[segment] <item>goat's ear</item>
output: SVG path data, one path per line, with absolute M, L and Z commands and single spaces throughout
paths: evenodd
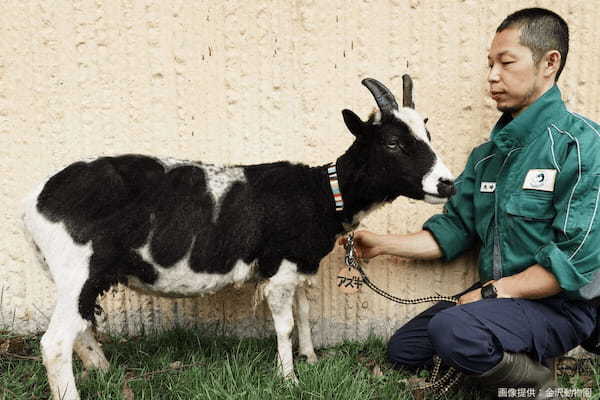
M 354 136 L 358 137 L 364 135 L 365 129 L 365 124 L 355 113 L 345 108 L 342 112 L 344 121 L 347 127 Z

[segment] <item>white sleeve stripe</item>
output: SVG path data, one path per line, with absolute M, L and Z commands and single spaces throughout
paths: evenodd
M 554 150 L 554 145 L 555 145 L 551 130 L 548 126 L 548 133 L 551 143 L 551 152 L 553 160 L 553 163 L 558 172 L 560 173 L 561 171 L 556 160 L 556 158 Z
M 584 238 L 578 247 L 569 258 L 570 262 L 583 246 L 588 237 L 593 225 L 597 211 L 599 199 L 600 199 L 600 187 L 597 194 L 594 210 Z M 594 126 L 590 124 L 586 118 L 574 112 L 569 111 L 569 113 L 586 124 L 590 128 L 595 132 L 598 137 L 600 137 L 600 133 Z M 580 156 L 579 151 L 579 144 L 577 141 L 578 157 Z M 579 164 L 579 172 L 581 175 L 581 164 Z
M 569 258 L 570 262 L 582 247 L 587 239 L 592 228 L 598 206 L 598 201 L 600 197 L 600 187 L 597 194 L 593 215 L 592 213 L 592 215 L 588 228 L 584 237 L 582 241 L 579 246 Z
M 571 113 L 571 114 L 582 121 L 588 126 L 600 137 L 600 132 L 592 125 L 588 122 L 586 118 L 576 113 L 568 111 Z
M 578 175 L 577 180 L 575 184 L 572 189 L 568 204 L 564 222 L 563 231 L 568 238 L 566 234 L 567 230 L 567 225 L 570 212 L 571 203 L 576 189 L 580 181 L 581 177 L 581 166 L 580 149 L 578 140 L 574 137 L 568 132 L 560 129 L 554 124 L 552 125 L 555 129 L 561 133 L 565 134 L 575 141 L 577 150 L 578 162 Z
M 495 156 L 496 154 L 494 153 L 482 159 L 481 159 L 474 165 L 473 170 L 477 170 L 476 169 L 480 163 L 489 159 Z

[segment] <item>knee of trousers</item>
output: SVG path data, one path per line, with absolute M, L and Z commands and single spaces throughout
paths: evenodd
M 498 363 L 502 357 L 503 350 L 489 329 L 474 317 L 456 307 L 439 313 L 431 319 L 428 325 L 429 338 L 435 352 L 445 363 L 470 374 L 481 374 L 488 370 Z
M 417 336 L 412 332 L 405 330 L 401 328 L 391 337 L 388 343 L 388 358 L 395 367 L 404 367 L 410 369 L 419 368 L 429 363 L 433 354 L 433 350 L 426 335 L 421 337 Z

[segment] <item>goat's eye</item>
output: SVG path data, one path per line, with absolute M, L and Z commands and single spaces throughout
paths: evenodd
M 395 151 L 400 150 L 404 152 L 406 152 L 404 147 L 398 140 L 393 138 L 388 138 L 390 139 L 382 139 L 378 142 L 381 146 L 385 146 L 387 149 Z
M 400 144 L 401 143 L 394 141 L 390 141 L 392 142 L 386 142 L 384 143 L 387 148 L 394 151 L 398 151 L 399 150 L 405 153 L 406 153 L 405 147 Z

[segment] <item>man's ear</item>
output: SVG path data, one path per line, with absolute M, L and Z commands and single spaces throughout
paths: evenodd
M 542 66 L 544 69 L 544 75 L 549 78 L 552 74 L 556 74 L 558 72 L 561 62 L 561 55 L 559 51 L 555 50 L 551 50 L 546 53 L 542 61 L 543 62 Z
M 355 113 L 347 109 L 343 109 L 342 113 L 344 121 L 347 127 L 352 134 L 357 137 L 364 135 L 365 129 L 365 124 Z

